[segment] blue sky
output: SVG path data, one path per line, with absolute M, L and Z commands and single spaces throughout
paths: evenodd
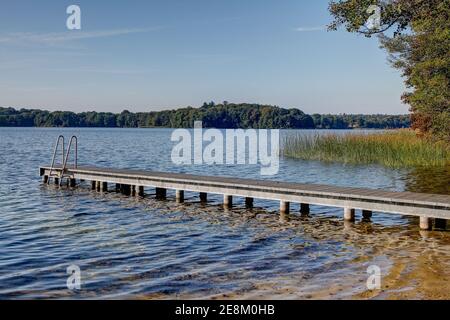
M 205 101 L 252 102 L 299 108 L 309 113 L 407 113 L 409 107 L 401 103 L 400 96 L 405 89 L 399 73 L 388 65 L 385 52 L 379 48 L 377 40 L 341 31 L 328 33 L 324 27 L 332 20 L 327 10 L 328 0 L 143 0 L 105 1 L 17 0 L 0 3 L 0 106 L 7 106 L 79 111 L 89 110 L 118 112 L 126 108 L 132 111 L 146 111 L 188 106 L 199 106 Z M 66 9 L 71 3 L 81 6 L 82 30 L 67 30 L 66 25 Z

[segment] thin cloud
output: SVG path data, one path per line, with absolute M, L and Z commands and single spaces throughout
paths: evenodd
M 139 33 L 149 32 L 161 29 L 161 27 L 154 27 L 152 28 L 143 28 L 121 29 L 110 30 L 90 31 L 70 31 L 54 33 L 43 33 L 23 32 L 19 32 L 0 35 L 0 43 L 11 44 L 28 44 L 32 43 L 42 45 L 52 45 L 87 39 L 104 38 Z
M 129 75 L 134 75 L 145 74 L 150 72 L 150 70 L 146 70 L 126 69 L 106 69 L 86 67 L 83 67 L 79 68 L 52 68 L 46 70 L 60 72 L 65 72 L 76 73 L 74 72 L 83 73 L 97 73 L 108 74 Z
M 320 31 L 324 31 L 325 29 L 325 27 L 323 26 L 317 26 L 315 27 L 301 27 L 295 28 L 295 31 L 300 32 L 307 32 Z
M 212 54 L 206 53 L 186 53 L 182 54 L 176 55 L 184 59 L 197 60 L 209 61 L 220 62 L 232 62 L 244 60 L 245 58 L 243 57 L 228 53 L 210 53 Z

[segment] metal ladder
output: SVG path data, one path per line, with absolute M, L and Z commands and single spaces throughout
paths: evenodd
M 67 150 L 65 155 L 65 139 L 63 135 L 59 135 L 57 139 L 53 154 L 52 161 L 49 174 L 47 183 L 50 183 L 50 179 L 51 177 L 59 179 L 58 183 L 61 187 L 62 179 L 65 177 L 72 179 L 72 177 L 70 174 L 66 174 L 67 170 L 68 159 L 69 157 L 73 142 L 75 142 L 74 145 L 75 149 L 74 150 L 74 163 L 73 168 L 77 169 L 78 151 L 78 140 L 77 136 L 73 135 L 70 139 Z M 53 172 L 55 168 L 55 163 L 60 143 L 61 143 L 61 171 L 54 173 Z

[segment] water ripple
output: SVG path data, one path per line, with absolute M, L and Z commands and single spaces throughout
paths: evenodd
M 110 192 L 102 194 L 91 192 L 87 182 L 74 189 L 43 185 L 37 175 L 37 166 L 48 162 L 53 141 L 58 134 L 78 134 L 80 141 L 80 163 L 90 165 L 234 176 L 367 187 L 394 190 L 404 190 L 411 186 L 419 188 L 424 185 L 412 180 L 411 171 L 386 169 L 375 166 L 354 166 L 282 159 L 280 173 L 273 177 L 259 177 L 259 167 L 251 166 L 176 167 L 170 160 L 170 130 L 66 129 L 0 128 L 0 298 L 105 298 L 110 299 L 125 298 L 328 298 L 371 297 L 364 286 L 368 264 L 377 263 L 382 267 L 388 285 L 383 292 L 384 297 L 399 295 L 396 285 L 413 289 L 400 293 L 425 292 L 430 296 L 449 297 L 450 238 L 446 232 L 418 233 L 416 218 L 376 213 L 371 223 L 343 224 L 340 209 L 313 206 L 311 217 L 300 217 L 297 207 L 293 206 L 294 213 L 286 217 L 278 216 L 278 203 L 255 199 L 255 209 L 247 210 L 242 199 L 237 199 L 234 210 L 223 210 L 220 195 L 210 195 L 208 205 L 200 203 L 196 193 L 186 192 L 186 202 L 180 205 L 173 201 L 174 193 L 169 191 L 167 202 L 154 199 L 154 190 L 148 189 L 146 198 L 136 199 Z M 66 286 L 66 268 L 73 263 L 81 268 L 82 291 L 69 291 Z M 442 282 L 430 288 L 423 279 L 433 279 L 438 274 Z M 409 272 L 400 270 L 407 264 Z M 427 189 L 435 185 L 425 184 Z

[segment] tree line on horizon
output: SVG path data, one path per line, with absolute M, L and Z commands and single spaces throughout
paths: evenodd
M 49 111 L 34 109 L 19 109 L 0 107 L 0 127 L 98 127 L 121 128 L 156 127 L 181 128 L 192 128 L 195 121 L 203 121 L 203 127 L 216 128 L 239 128 L 246 129 L 250 128 L 309 129 L 331 129 L 372 128 L 383 129 L 406 128 L 410 126 L 410 115 L 389 115 L 375 114 L 371 115 L 359 114 L 315 114 L 309 115 L 296 108 L 287 109 L 269 105 L 253 104 L 239 104 L 227 103 L 217 104 L 212 102 L 205 103 L 199 108 L 188 107 L 172 110 L 133 113 L 124 109 L 121 113 L 101 112 L 94 111 L 77 113 L 66 111 Z

